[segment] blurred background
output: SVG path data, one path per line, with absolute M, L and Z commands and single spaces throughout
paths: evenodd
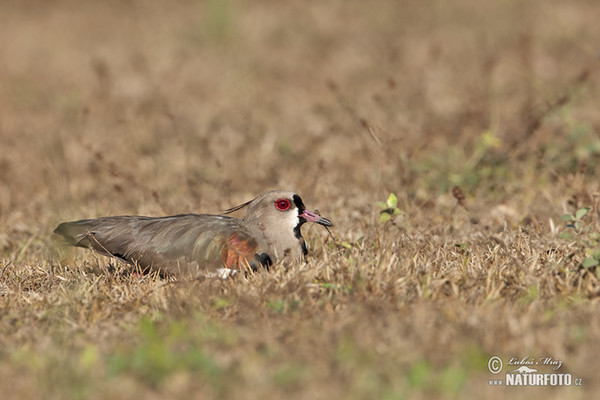
M 223 0 L 158 2 L 126 1 L 86 2 L 61 0 L 32 2 L 4 1 L 0 8 L 0 225 L 22 224 L 49 227 L 60 220 L 105 214 L 164 214 L 206 211 L 215 212 L 249 199 L 268 188 L 296 189 L 308 204 L 335 218 L 339 212 L 364 218 L 375 201 L 397 191 L 402 203 L 435 208 L 454 185 L 483 202 L 506 203 L 522 218 L 529 206 L 556 211 L 547 194 L 533 193 L 522 199 L 521 189 L 585 169 L 588 176 L 596 176 L 600 150 L 597 73 L 600 30 L 597 1 L 375 1 L 280 2 L 270 1 L 243 2 Z

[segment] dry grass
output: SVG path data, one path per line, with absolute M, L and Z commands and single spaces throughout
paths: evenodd
M 387 1 L 271 2 L 81 2 L 63 0 L 26 7 L 15 0 L 0 5 L 0 390 L 3 398 L 97 399 L 146 398 L 531 398 L 590 398 L 599 393 L 600 285 L 596 268 L 581 266 L 597 247 L 600 137 L 597 1 L 462 1 L 450 2 Z M 228 281 L 176 282 L 124 274 L 125 266 L 83 251 L 57 249 L 50 235 L 57 222 L 78 218 L 122 214 L 164 215 L 185 212 L 219 212 L 270 188 L 295 189 L 309 206 L 335 222 L 334 239 L 316 226 L 304 231 L 313 249 L 309 262 Z M 491 357 L 551 357 L 564 361 L 561 371 L 584 379 L 581 387 L 506 388 L 488 386 L 487 360 Z M 381 224 L 377 204 L 392 192 L 398 196 L 401 213 Z M 559 218 L 583 207 L 591 207 L 577 232 Z M 560 232 L 572 232 L 572 241 L 559 238 Z

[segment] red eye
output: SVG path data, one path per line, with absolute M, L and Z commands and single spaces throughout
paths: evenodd
M 291 205 L 291 204 L 290 200 L 286 199 L 280 199 L 275 202 L 275 206 L 278 210 L 283 211 L 290 209 Z

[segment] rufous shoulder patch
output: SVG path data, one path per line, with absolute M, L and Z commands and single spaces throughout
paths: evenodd
M 223 249 L 221 253 L 221 257 L 224 268 L 246 270 L 250 270 L 250 260 L 252 260 L 257 249 L 257 245 L 254 239 L 251 238 L 238 232 L 234 232 L 225 239 Z

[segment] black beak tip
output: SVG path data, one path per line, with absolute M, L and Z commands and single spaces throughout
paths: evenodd
M 321 217 L 317 223 L 323 226 L 328 227 L 332 227 L 333 225 L 333 223 L 331 221 L 326 218 Z

